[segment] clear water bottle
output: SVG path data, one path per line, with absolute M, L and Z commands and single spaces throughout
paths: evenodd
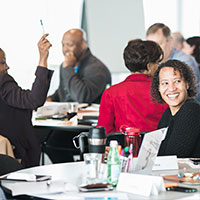
M 120 158 L 119 159 L 119 154 L 117 149 L 118 143 L 116 140 L 111 140 L 110 143 L 110 149 L 107 160 L 108 170 L 108 183 L 114 185 L 112 186 L 116 186 L 118 182 L 119 177 L 121 169 Z

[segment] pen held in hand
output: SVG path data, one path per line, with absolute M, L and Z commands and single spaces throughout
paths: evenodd
M 42 28 L 43 36 L 45 33 L 43 22 L 41 19 L 40 22 Z

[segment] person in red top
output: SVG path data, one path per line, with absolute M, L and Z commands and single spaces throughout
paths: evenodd
M 104 91 L 101 101 L 100 106 L 100 111 L 97 126 L 101 126 L 105 127 L 106 133 L 119 132 L 121 125 L 138 128 L 142 131 L 150 132 L 157 129 L 158 123 L 163 113 L 168 106 L 166 104 L 162 105 L 152 102 L 150 94 L 150 89 L 153 75 L 158 66 L 158 63 L 162 60 L 163 56 L 163 52 L 159 45 L 152 41 L 143 41 L 139 39 L 135 39 L 128 42 L 128 44 L 124 50 L 123 55 L 126 67 L 130 70 L 131 74 L 124 81 L 112 86 Z

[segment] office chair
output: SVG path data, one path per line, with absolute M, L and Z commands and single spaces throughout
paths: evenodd
M 53 131 L 48 135 L 47 139 L 43 142 L 41 149 L 42 147 L 42 165 L 44 165 L 44 153 L 46 153 L 52 162 L 53 163 L 73 162 L 75 161 L 73 157 L 77 155 L 80 156 L 80 151 L 74 147 L 73 143 L 72 141 L 74 136 L 78 134 L 76 133 L 64 131 Z
M 119 145 L 123 146 L 121 147 L 124 148 L 125 142 L 125 135 L 121 134 L 123 133 L 118 132 L 114 132 L 112 133 L 111 133 L 107 135 L 106 146 L 109 146 L 110 145 L 110 141 L 113 140 L 117 140 Z
M 18 160 L 14 158 L 7 155 L 1 154 L 0 155 L 0 176 L 8 173 L 13 172 L 18 170 L 23 169 L 23 166 L 17 161 Z

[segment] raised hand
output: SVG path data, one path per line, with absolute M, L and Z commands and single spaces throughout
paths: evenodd
M 40 56 L 39 63 L 38 65 L 42 67 L 47 67 L 47 60 L 49 53 L 49 49 L 52 45 L 51 44 L 46 38 L 49 34 L 44 34 L 41 38 L 38 43 L 38 47 Z

